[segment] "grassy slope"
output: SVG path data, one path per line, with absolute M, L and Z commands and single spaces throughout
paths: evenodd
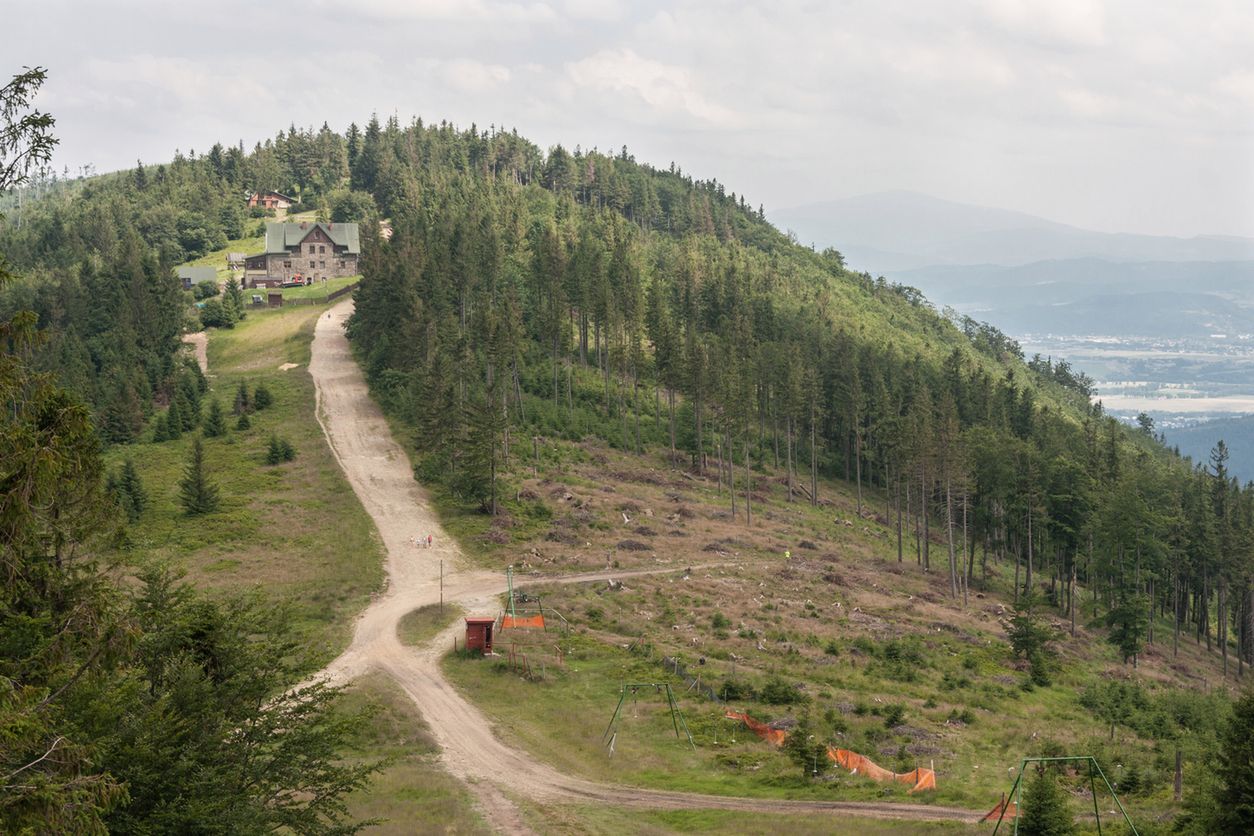
M 369 728 L 354 743 L 351 757 L 365 761 L 387 759 L 391 762 L 366 791 L 351 796 L 348 800 L 350 811 L 358 820 L 375 818 L 387 820 L 364 831 L 371 834 L 485 834 L 490 832 L 473 808 L 473 801 L 468 791 L 444 771 L 438 762 L 438 747 L 412 701 L 384 674 L 372 674 L 354 683 L 347 695 L 345 709 L 371 707 L 375 713 Z
M 325 282 L 317 281 L 312 285 L 283 289 L 283 295 L 285 299 L 304 298 L 324 300 L 328 294 L 361 280 L 360 274 L 352 276 L 331 278 Z
M 204 440 L 209 470 L 221 489 L 221 510 L 202 518 L 186 518 L 177 502 L 178 484 L 194 434 L 189 432 L 178 441 L 113 448 L 107 456 L 112 465 L 132 457 L 151 497 L 151 506 L 133 529 L 134 557 L 163 559 L 186 571 L 196 585 L 223 590 L 257 589 L 295 606 L 297 627 L 308 641 L 314 665 L 326 662 L 347 644 L 352 619 L 382 582 L 382 553 L 371 523 L 336 464 L 314 415 L 314 387 L 307 370 L 314 322 L 323 309 L 315 306 L 253 312 L 233 330 L 212 330 L 209 343 L 210 390 L 205 400 L 217 397 L 228 414 L 228 437 Z M 252 429 L 238 432 L 230 409 L 240 380 L 252 387 L 264 382 L 275 398 L 272 408 L 252 415 Z M 299 452 L 294 462 L 270 468 L 263 463 L 269 437 L 274 431 L 289 439 Z M 284 363 L 298 366 L 281 372 Z
M 523 801 L 522 806 L 528 823 L 538 832 L 549 834 L 603 834 L 607 836 L 622 834 L 640 834 L 646 836 L 675 833 L 788 834 L 798 836 L 844 833 L 872 836 L 907 833 L 918 836 L 984 832 L 989 828 L 971 828 L 957 823 L 915 822 L 908 823 L 841 816 L 837 824 L 830 814 L 805 815 L 755 814 L 737 811 L 701 810 L 690 811 L 642 810 L 583 805 L 541 807 Z
M 228 241 L 225 247 L 208 253 L 196 259 L 191 260 L 180 266 L 211 266 L 216 269 L 218 281 L 223 284 L 231 277 L 231 271 L 227 268 L 226 257 L 229 252 L 241 252 L 247 255 L 252 255 L 262 250 L 264 246 L 264 235 L 256 235 Z M 257 223 L 256 219 L 247 219 L 246 228 L 253 229 Z
M 1152 772 L 1153 793 L 1128 799 L 1133 814 L 1145 819 L 1170 811 L 1170 749 L 1120 728 L 1115 736 L 1078 703 L 1078 692 L 1093 680 L 1132 677 L 1098 630 L 1080 623 L 1077 639 L 1058 642 L 1065 664 L 1052 687 L 1027 690 L 1004 637 L 1013 567 L 990 565 L 988 586 L 964 606 L 949 603 L 944 545 L 933 542 L 931 574 L 922 573 L 908 544 L 905 563 L 897 563 L 893 529 L 873 517 L 884 501 L 868 491 L 865 515 L 859 519 L 851 490 L 842 484 L 821 485 L 822 505 L 786 501 L 786 487 L 776 474 L 755 474 L 754 526 L 730 518 L 728 500 L 712 480 L 687 479 L 657 455 L 638 457 L 593 444 L 549 443 L 537 471 L 513 482 L 511 515 L 491 525 L 453 518 L 455 529 L 481 564 L 504 566 L 511 558 L 534 575 L 526 586 L 575 625 L 570 635 L 504 633 L 497 650 L 516 644 L 543 678 L 524 679 L 501 662 L 446 659 L 449 676 L 498 723 L 502 735 L 567 771 L 605 780 L 668 788 L 754 795 L 856 799 L 907 798 L 904 791 L 842 774 L 822 783 L 805 780 L 787 758 L 721 718 L 724 707 L 684 693 L 681 705 L 698 744 L 696 753 L 676 740 L 663 701 L 647 692 L 626 706 L 612 760 L 599 742 L 623 681 L 681 683 L 658 662 L 662 655 L 677 655 L 708 684 L 734 677 L 761 686 L 771 674 L 804 687 L 806 705 L 774 706 L 737 700 L 730 704 L 766 721 L 808 712 L 825 738 L 900 771 L 935 763 L 940 791 L 911 799 L 987 810 L 1009 786 L 1008 769 L 1022 757 L 1050 748 L 1132 764 Z M 1184 641 L 1173 660 L 1169 643 L 1149 649 L 1136 676 L 1150 687 L 1185 684 L 1202 690 L 1222 686 L 1214 661 Z M 625 579 L 625 587 L 544 585 L 544 574 L 608 566 L 624 568 L 673 566 L 675 573 Z M 904 727 L 886 729 L 881 714 L 893 702 L 905 707 Z M 686 573 L 685 568 L 718 561 L 728 564 Z M 726 627 L 713 627 L 716 613 L 729 620 Z M 561 665 L 554 644 L 567 654 Z

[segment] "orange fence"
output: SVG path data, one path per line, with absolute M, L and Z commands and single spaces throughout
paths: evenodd
M 1001 799 L 981 820 L 981 822 L 990 822 L 1003 820 L 1012 820 L 1018 817 L 1018 805 L 1012 801 L 1008 802 L 1004 794 Z
M 523 616 L 518 616 L 502 615 L 501 629 L 516 628 L 545 628 L 545 620 L 543 615 Z
M 754 720 L 746 713 L 739 713 L 728 710 L 725 714 L 725 718 L 741 721 L 752 731 L 760 737 L 775 746 L 782 746 L 786 738 L 786 731 L 773 728 L 766 724 Z
M 849 750 L 828 747 L 827 752 L 829 759 L 855 774 L 863 775 L 880 782 L 893 781 L 913 785 L 908 792 L 912 794 L 919 791 L 936 789 L 936 776 L 932 769 L 920 768 L 904 773 L 896 773 L 883 768 L 861 755 Z M 776 746 L 783 746 L 788 732 L 754 720 L 746 713 L 728 710 L 725 714 L 726 718 L 740 721 L 761 738 Z
M 882 782 L 895 781 L 912 785 L 909 793 L 925 790 L 936 790 L 936 780 L 934 771 L 927 768 L 918 768 L 905 773 L 897 773 L 884 769 L 865 757 L 849 750 L 828 748 L 828 757 L 841 766 L 855 774 L 863 775 Z

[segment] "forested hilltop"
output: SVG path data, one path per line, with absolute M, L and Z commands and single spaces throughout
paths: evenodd
M 1077 586 L 1102 602 L 1112 639 L 1132 665 L 1146 642 L 1178 641 L 1182 632 L 1214 648 L 1239 675 L 1251 660 L 1251 548 L 1254 543 L 1254 490 L 1228 477 L 1222 444 L 1207 467 L 1192 468 L 1145 432 L 1130 431 L 1088 402 L 1089 381 L 1065 364 L 1024 357 L 1016 343 L 988 325 L 937 313 L 917 291 L 849 270 L 835 250 L 818 253 L 797 245 L 723 185 L 638 163 L 629 155 L 555 148 L 545 154 L 513 133 L 389 122 L 347 139 L 353 186 L 373 194 L 395 231 L 387 243 L 371 238 L 351 332 L 384 405 L 415 423 L 422 474 L 492 514 L 508 494 L 499 483 L 529 448 L 525 436 L 600 437 L 625 450 L 663 447 L 731 487 L 731 507 L 752 525 L 753 485 L 766 468 L 783 468 L 793 492 L 817 503 L 816 473 L 882 489 L 901 558 L 912 543 L 922 565 L 946 572 L 955 599 L 980 583 L 989 559 L 1014 563 L 1015 596 L 1044 597 L 1075 621 Z M 1173 635 L 1155 635 L 1155 616 L 1169 618 Z
M 663 446 L 740 487 L 764 464 L 785 468 L 796 491 L 816 502 L 814 476 L 822 472 L 887 490 L 903 544 L 913 538 L 925 566 L 936 562 L 926 530 L 939 524 L 946 538 L 942 559 L 956 597 L 977 582 L 988 556 L 1015 562 L 1024 592 L 1045 580 L 1050 601 L 1070 613 L 1076 583 L 1104 601 L 1129 662 L 1153 635 L 1151 614 L 1160 613 L 1243 669 L 1253 653 L 1254 492 L 1228 478 L 1222 445 L 1208 465 L 1196 468 L 1088 404 L 1089 381 L 1062 362 L 1023 357 L 1017 343 L 989 325 L 935 310 L 916 290 L 850 270 L 837 251 L 801 248 L 723 184 L 636 162 L 629 153 L 538 148 L 514 132 L 371 119 L 364 130 L 288 130 L 246 152 L 236 145 L 81 181 L 36 176 L 21 206 L 10 196 L 0 244 L 24 279 L 0 296 L 0 315 L 32 308 L 47 339 L 35 360 L 93 403 L 106 439 L 134 439 L 154 409 L 172 400 L 180 376 L 173 359 L 187 305 L 170 268 L 243 236 L 262 222 L 245 211 L 243 197 L 253 189 L 286 190 L 327 220 L 364 220 L 365 273 L 351 332 L 384 405 L 416 423 L 424 472 L 490 512 L 499 501 L 510 442 L 526 434 L 597 435 L 624 449 Z M 390 219 L 391 240 L 380 240 L 376 219 Z
M 1009 639 L 1034 683 L 1046 684 L 1059 665 L 1041 614 L 1103 626 L 1129 667 L 1152 641 L 1165 653 L 1183 638 L 1203 644 L 1237 677 L 1252 660 L 1254 489 L 1229 479 L 1222 445 L 1207 466 L 1193 468 L 1145 432 L 1131 431 L 1089 403 L 1089 381 L 1066 364 L 1031 358 L 996 328 L 935 310 L 917 291 L 849 269 L 838 252 L 806 249 L 766 222 L 761 208 L 717 183 L 636 162 L 629 153 L 539 148 L 513 132 L 371 119 L 364 129 L 287 130 L 247 152 L 235 145 L 80 181 L 39 174 L 4 197 L 0 247 L 15 275 L 0 282 L 0 323 L 5 323 L 0 394 L 10 406 L 1 438 L 5 477 L 6 645 L 0 706 L 0 764 L 38 776 L 31 791 L 5 797 L 0 813 L 18 826 L 62 813 L 64 828 L 142 830 L 155 820 L 175 829 L 215 820 L 242 830 L 284 826 L 303 832 L 342 819 L 341 795 L 363 784 L 372 767 L 320 772 L 324 783 L 308 787 L 293 770 L 332 761 L 344 731 L 319 714 L 335 695 L 316 693 L 314 710 L 275 716 L 256 707 L 300 672 L 294 649 L 261 608 L 204 601 L 160 570 L 143 571 L 124 595 L 90 560 L 125 547 L 124 490 L 106 492 L 100 445 L 124 449 L 200 399 L 198 370 L 177 357 L 193 301 L 174 279 L 173 267 L 254 235 L 265 214 L 243 209 L 247 192 L 267 188 L 295 195 L 321 219 L 362 222 L 364 271 L 349 332 L 379 401 L 412 433 L 419 477 L 481 519 L 524 518 L 535 506 L 519 487 L 546 439 L 605 442 L 625 454 L 652 453 L 689 477 L 717 482 L 736 525 L 757 526 L 767 483 L 785 486 L 788 500 L 825 507 L 824 481 L 844 479 L 857 498 L 856 514 L 891 530 L 896 558 L 941 575 L 954 604 L 1010 576 L 1005 593 L 1017 606 Z M 285 732 L 297 734 L 292 770 L 268 755 Z M 269 724 L 254 740 L 231 736 L 260 713 Z M 310 802 L 276 810 L 274 800 L 295 785 Z M 220 787 L 259 786 L 242 802 Z M 496 546 L 512 543 L 508 527 L 491 528 Z M 192 785 L 202 788 L 194 803 L 174 801 Z M 1187 733 L 1191 716 L 1184 710 L 1170 720 Z

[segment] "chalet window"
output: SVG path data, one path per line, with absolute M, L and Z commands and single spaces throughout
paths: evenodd
M 315 265 L 315 261 L 311 260 L 309 262 L 309 267 L 314 269 Z
M 315 252 L 315 245 L 311 244 L 309 246 L 309 253 L 312 254 Z
M 326 262 L 324 261 L 320 261 L 320 268 L 325 269 L 326 267 Z
M 320 245 L 319 248 L 319 253 L 321 254 L 325 254 L 325 246 Z
M 345 260 L 340 260 L 339 265 L 340 268 L 345 268 L 346 264 Z
M 283 266 L 290 269 L 293 263 L 289 260 L 286 261 L 284 261 Z

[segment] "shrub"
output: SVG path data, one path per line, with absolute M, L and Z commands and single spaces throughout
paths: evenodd
M 216 296 L 220 293 L 216 280 L 204 280 L 197 283 L 192 287 L 193 298 L 198 301 L 208 299 Z
M 717 693 L 720 699 L 724 701 L 729 702 L 752 699 L 754 695 L 752 687 L 745 681 L 732 678 L 727 678 L 722 684 Z
M 234 328 L 235 318 L 225 305 L 219 299 L 213 298 L 204 302 L 200 310 L 200 319 L 203 327 L 213 327 Z
M 711 619 L 711 625 L 714 630 L 727 630 L 731 625 L 730 620 L 721 612 L 716 612 Z
M 772 675 L 760 691 L 760 698 L 763 703 L 774 705 L 788 705 L 803 702 L 805 698 L 796 685 L 788 682 L 779 677 Z
M 899 725 L 903 722 L 905 715 L 905 706 L 897 703 L 886 705 L 883 712 L 883 720 L 885 728 L 890 729 Z
M 276 435 L 272 434 L 270 438 L 265 462 L 269 465 L 277 465 L 284 462 L 292 461 L 295 457 L 295 451 L 291 444 L 285 439 L 281 439 Z

